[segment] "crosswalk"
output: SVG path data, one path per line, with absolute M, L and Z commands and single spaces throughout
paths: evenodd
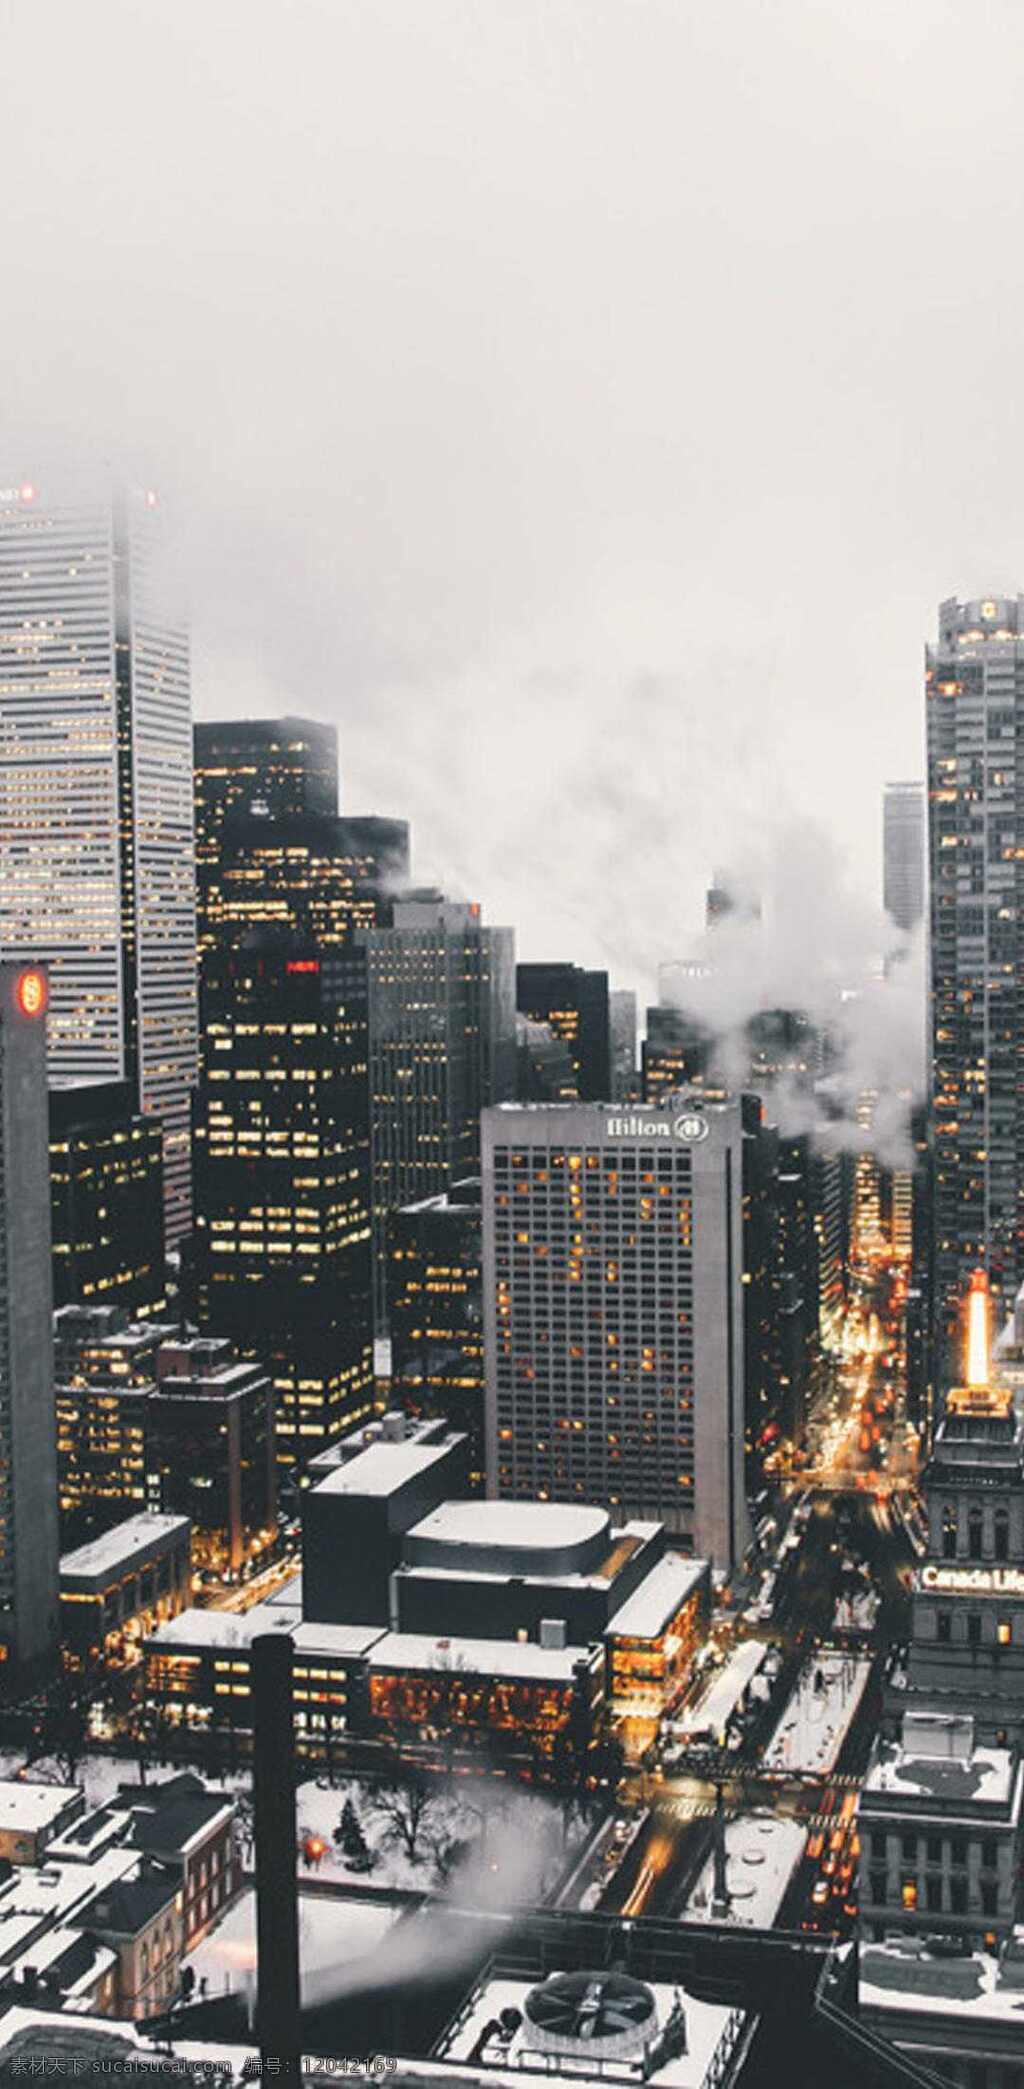
M 659 1805 L 658 1812 L 682 1824 L 693 1822 L 712 1817 L 716 1810 L 714 1801 L 679 1798 L 664 1801 Z M 819 1810 L 805 1817 L 800 1817 L 799 1824 L 810 1833 L 835 1829 L 840 1823 L 839 1815 L 833 1810 Z M 728 1819 L 745 1809 L 730 1805 L 725 1810 Z

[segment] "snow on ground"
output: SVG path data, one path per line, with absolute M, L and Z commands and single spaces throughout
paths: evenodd
M 347 1777 L 328 1789 L 325 1779 L 308 1782 L 298 1787 L 297 1808 L 300 1874 L 347 1883 L 363 1890 L 434 1891 L 445 1882 L 445 1871 L 435 1855 L 455 1842 L 472 1844 L 475 1858 L 484 1863 L 507 1899 L 541 1897 L 551 1890 L 586 1836 L 587 1828 L 574 1817 L 565 1836 L 561 1806 L 545 1794 L 482 1782 L 449 1789 L 439 1777 L 423 1820 L 414 1859 L 387 1831 L 388 1822 L 373 1804 L 373 1782 Z M 353 1871 L 333 1839 L 346 1799 L 350 1798 L 375 1863 L 368 1873 Z M 303 1844 L 311 1837 L 324 1846 L 323 1856 L 313 1865 L 307 1863 Z
M 821 1773 L 833 1769 L 866 1687 L 872 1663 L 868 1660 L 837 1652 L 825 1652 L 814 1656 L 803 1670 L 764 1755 L 764 1768 Z M 823 1684 L 821 1691 L 815 1687 L 819 1675 Z
M 137 1784 L 141 1781 L 137 1755 L 88 1754 L 75 1768 L 74 1783 L 85 1791 L 87 1809 L 104 1805 L 115 1799 L 120 1784 Z M 64 1781 L 63 1773 L 52 1759 L 40 1758 L 25 1771 L 23 1752 L 0 1752 L 0 1778 L 21 1777 L 24 1770 L 25 1781 L 59 1784 Z M 204 1771 L 198 1772 L 211 1790 L 235 1791 L 248 1788 L 250 1780 L 246 1771 L 223 1777 L 208 1777 Z M 194 1764 L 159 1764 L 151 1761 L 147 1765 L 146 1782 L 155 1786 Z
M 300 1959 L 303 1987 L 321 1990 L 331 1974 L 374 1951 L 397 1920 L 399 1912 L 380 1897 L 374 1900 L 300 1893 L 299 1913 Z M 249 1889 L 227 1911 L 222 1921 L 204 1938 L 188 1961 L 195 1973 L 198 1992 L 211 1996 L 250 1988 L 254 1979 L 257 1957 L 255 1892 Z
M 726 1880 L 731 1899 L 727 1916 L 712 1918 L 711 1904 L 714 1884 L 713 1858 L 703 1869 L 684 1912 L 686 1920 L 723 1920 L 740 1925 L 768 1928 L 775 1922 L 792 1875 L 803 1853 L 806 1836 L 804 1828 L 797 1823 L 770 1815 L 750 1814 L 727 1821 L 725 1833 L 726 1861 Z

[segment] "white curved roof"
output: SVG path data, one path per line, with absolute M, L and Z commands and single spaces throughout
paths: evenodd
M 610 1521 L 607 1512 L 598 1508 L 545 1503 L 522 1503 L 469 1500 L 445 1502 L 415 1526 L 412 1536 L 454 1546 L 465 1545 L 546 1552 L 584 1545 L 604 1534 Z

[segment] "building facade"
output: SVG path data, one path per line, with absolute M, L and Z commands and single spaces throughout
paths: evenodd
M 167 1243 L 174 1245 L 191 1224 L 189 1112 L 198 1059 L 190 671 L 187 629 L 167 583 L 160 507 L 155 494 L 135 490 L 113 497 L 94 486 L 67 497 L 25 484 L 0 499 L 0 956 L 46 963 L 50 970 L 49 1059 L 52 1084 L 129 1079 L 140 1108 L 163 1125 Z
M 483 926 L 476 903 L 451 902 L 432 892 L 395 902 L 392 926 L 362 936 L 367 973 L 375 1262 L 375 1300 L 378 1331 L 386 1329 L 386 1214 L 449 1190 L 456 1180 L 478 1173 L 481 1109 L 512 1096 L 515 1074 L 513 931 Z
M 469 1485 L 472 1492 L 483 1491 L 485 1472 L 482 1222 L 479 1178 L 455 1184 L 452 1191 L 390 1213 L 387 1222 L 387 1295 L 393 1403 L 415 1418 L 447 1417 L 469 1442 Z
M 51 1668 L 58 1648 L 58 1539 L 46 1037 L 47 973 L 37 966 L 0 963 L 0 1665 L 0 1687 L 9 1680 L 12 1687 Z
M 925 904 L 925 854 L 926 796 L 923 782 L 891 782 L 885 785 L 883 803 L 883 903 L 890 918 L 908 937 L 923 919 Z
M 196 1203 L 194 1306 L 201 1330 L 228 1337 L 267 1367 L 274 1383 L 278 1459 L 298 1469 L 346 1427 L 371 1410 L 373 1390 L 369 1143 L 365 974 L 361 959 L 330 958 L 314 946 L 263 936 L 244 949 L 217 952 L 204 967 L 202 1064 L 195 1123 Z
M 105 1083 L 51 1090 L 49 1113 L 54 1305 L 58 1309 L 74 1301 L 123 1306 L 136 1318 L 160 1312 L 166 1303 L 164 1232 L 163 1141 L 160 1122 L 134 1109 L 129 1083 Z
M 497 1498 L 600 1503 L 618 1517 L 653 1515 L 719 1567 L 730 1567 L 745 1550 L 742 1175 L 740 1113 L 736 1103 L 703 1107 L 679 1098 L 672 1108 L 623 1111 L 587 1105 L 496 1108 L 483 1118 L 484 1291 L 488 1488 Z
M 588 970 L 567 962 L 519 964 L 516 969 L 516 1007 L 530 1020 L 546 1024 L 567 1043 L 575 1074 L 579 1101 L 608 1101 L 613 1098 L 611 1030 L 608 973 Z
M 199 935 L 203 966 L 208 952 L 239 946 L 252 934 L 270 931 L 329 949 L 349 949 L 358 931 L 380 926 L 390 918 L 391 891 L 408 879 L 409 831 L 406 822 L 374 817 L 345 818 L 324 811 L 281 811 L 274 815 L 236 808 L 211 825 L 205 839 L 199 887 Z
M 1022 1211 L 1024 1205 L 1024 1040 L 1018 1010 L 1024 912 L 1024 861 L 1017 779 L 1024 720 L 1024 597 L 945 601 L 940 607 L 938 643 L 927 649 L 926 691 L 929 817 L 929 930 L 934 1171 L 934 1276 L 938 1373 L 947 1384 L 953 1373 L 957 1307 L 971 1272 L 980 1263 L 1007 1310 L 1024 1270 Z

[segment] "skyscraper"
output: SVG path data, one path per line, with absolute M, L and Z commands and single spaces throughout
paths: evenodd
M 605 971 L 591 971 L 567 962 L 519 964 L 516 969 L 516 1005 L 519 1012 L 536 1022 L 545 1023 L 566 1042 L 576 1074 L 580 1101 L 608 1101 L 612 1096 L 611 1040 L 608 977 Z
M 35 966 L 0 964 L 0 1661 L 13 1682 L 45 1670 L 57 1654 L 59 1562 L 52 1311 L 48 1110 L 45 1024 L 49 994 L 45 971 Z
M 949 1381 L 957 1307 L 975 1265 L 983 1266 L 1005 1311 L 1024 1272 L 1021 1217 L 1024 1206 L 1024 1038 L 1019 1015 L 1021 967 L 1024 962 L 1024 849 L 1018 784 L 1024 729 L 1024 597 L 945 601 L 940 607 L 938 643 L 927 650 L 931 1038 L 934 1133 L 934 1278 L 938 1370 Z
M 425 892 L 394 903 L 393 925 L 361 936 L 367 967 L 375 1261 L 375 1294 L 379 1332 L 386 1327 L 386 1213 L 449 1190 L 457 1179 L 478 1173 L 481 1109 L 512 1096 L 515 1081 L 514 966 L 513 931 L 483 926 L 478 906 Z
M 886 783 L 883 804 L 883 897 L 885 909 L 895 924 L 907 934 L 911 934 L 923 917 L 925 893 L 925 789 L 921 782 Z
M 259 810 L 272 817 L 305 812 L 336 814 L 339 801 L 337 729 L 333 726 L 310 718 L 288 716 L 279 718 L 208 721 L 197 722 L 194 729 L 195 802 L 197 857 L 214 853 L 225 819 L 234 811 Z
M 164 1240 L 163 1145 L 159 1122 L 136 1111 L 128 1083 L 97 1083 L 50 1092 L 50 1151 L 54 1308 L 76 1301 L 87 1305 L 118 1304 L 140 1319 L 162 1310 L 167 1294 Z
M 569 1105 L 505 1106 L 483 1113 L 484 1298 L 489 1491 L 501 1498 L 603 1503 L 621 1520 L 636 1515 L 656 1517 L 723 1568 L 733 1565 L 746 1544 L 740 1110 L 736 1103 L 697 1106 L 681 1098 L 663 1109 Z
M 236 808 L 220 822 L 205 823 L 199 881 L 199 937 L 201 961 L 209 950 L 236 947 L 251 933 L 269 928 L 317 943 L 322 949 L 350 947 L 358 930 L 383 925 L 390 917 L 391 891 L 408 880 L 409 834 L 407 822 L 370 816 L 350 818 L 314 811 L 283 811 L 273 816 Z
M 47 964 L 52 984 L 48 1036 L 51 1084 L 130 1079 L 141 1108 L 162 1122 L 167 1240 L 173 1245 L 191 1225 L 189 1101 L 198 1062 L 189 648 L 186 628 L 167 576 L 160 508 L 155 495 L 135 490 L 114 496 L 95 485 L 65 496 L 26 484 L 0 491 L 0 955 Z
M 346 1427 L 369 1412 L 372 1400 L 370 1201 L 365 975 L 361 957 L 321 955 L 317 947 L 265 934 L 238 951 L 213 952 L 204 969 L 201 1075 L 196 1108 L 195 1304 L 202 1329 L 232 1338 L 244 1353 L 264 1361 L 274 1382 L 278 1459 L 300 1469 Z

